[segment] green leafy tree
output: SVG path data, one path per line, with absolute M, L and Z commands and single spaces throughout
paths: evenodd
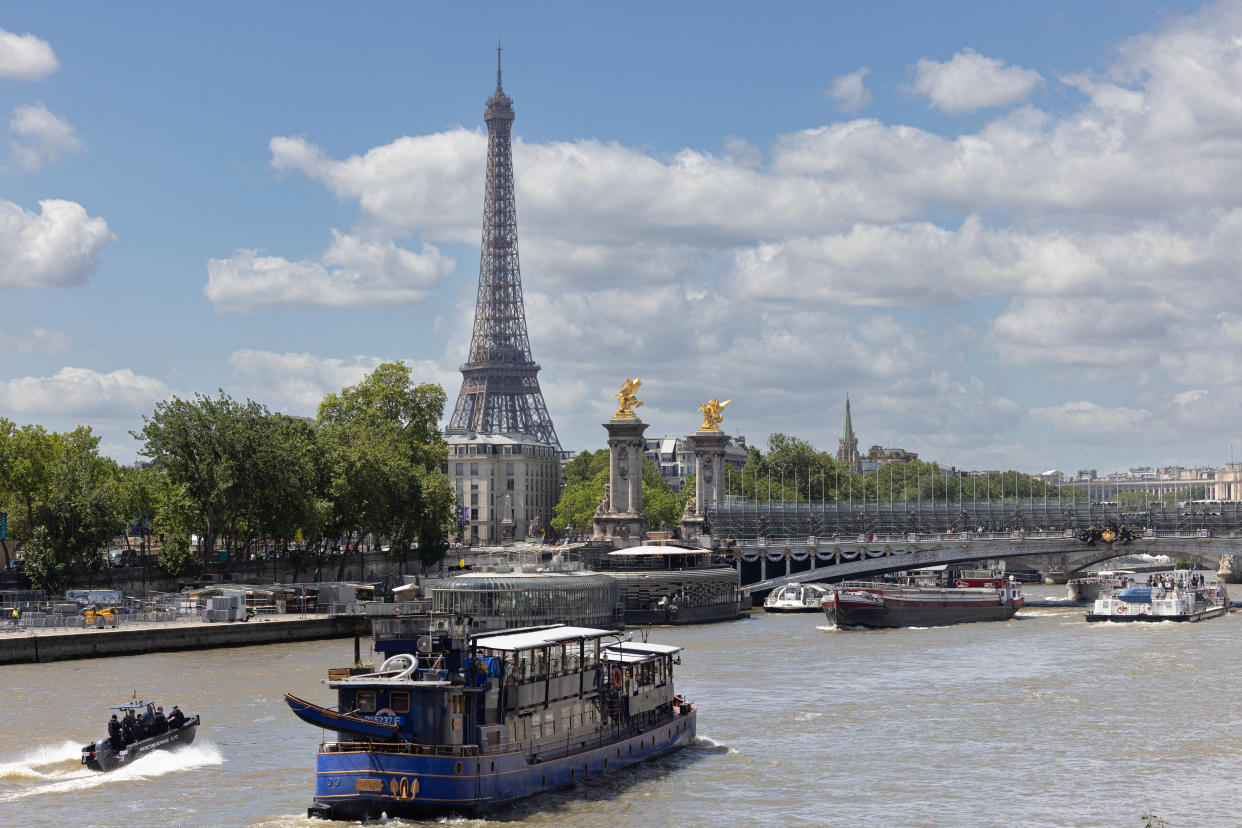
M 191 547 L 191 537 L 198 522 L 199 511 L 198 506 L 188 492 L 184 484 L 173 482 L 166 473 L 157 472 L 153 479 L 156 487 L 153 513 L 152 532 L 160 541 L 160 551 L 156 560 L 158 566 L 168 574 L 176 576 L 190 571 L 195 559 L 194 551 Z
M 447 448 L 437 428 L 447 399 L 442 388 L 432 383 L 415 384 L 406 363 L 383 363 L 359 384 L 327 396 L 319 406 L 320 445 L 326 459 L 326 490 L 331 509 L 321 529 L 329 539 L 334 536 L 347 540 L 355 552 L 367 535 L 387 538 L 395 555 L 403 561 L 416 540 L 427 543 L 429 556 L 448 550 L 436 542 L 446 533 L 451 520 L 454 493 L 441 468 L 447 460 Z
M 172 483 L 180 485 L 195 504 L 198 514 L 196 529 L 201 536 L 204 563 L 209 559 L 221 534 L 236 534 L 238 518 L 255 508 L 253 500 L 261 494 L 265 473 L 261 460 L 266 454 L 265 438 L 272 432 L 272 415 L 265 407 L 253 401 L 237 403 L 221 390 L 218 399 L 198 394 L 191 400 L 175 398 L 158 404 L 137 437 L 145 442 L 140 452 L 166 473 Z
M 551 525 L 557 531 L 585 532 L 592 528 L 594 517 L 609 477 L 609 452 L 605 448 L 592 452 L 583 451 L 566 465 L 565 482 L 561 497 L 555 507 Z M 666 481 L 662 478 L 655 463 L 648 458 L 644 458 L 642 476 L 642 498 L 649 528 L 657 529 L 662 525 L 673 527 L 679 525 L 687 494 L 683 492 L 672 492 Z
M 0 512 L 7 514 L 11 511 L 12 485 L 11 479 L 13 467 L 16 461 L 14 436 L 16 428 L 12 422 L 4 418 L 0 418 Z M 0 539 L 0 551 L 4 558 L 4 565 L 7 569 L 10 564 L 11 560 L 7 539 Z M 12 536 L 12 530 L 10 526 L 7 533 Z
M 685 499 L 684 495 L 673 492 L 660 473 L 655 463 L 649 458 L 644 457 L 642 469 L 642 501 L 648 528 L 657 530 L 664 526 L 673 527 L 680 525 Z
M 609 453 L 607 449 L 599 449 L 594 452 L 582 451 L 566 465 L 562 493 L 550 522 L 553 529 L 560 533 L 566 531 L 583 532 L 591 529 L 594 516 L 599 503 L 604 494 L 609 474 Z
M 97 451 L 99 440 L 88 427 L 80 427 L 66 434 L 50 435 L 51 452 L 44 497 L 35 510 L 35 524 L 40 531 L 27 556 L 27 573 L 35 585 L 50 592 L 59 592 L 69 578 L 81 572 L 91 576 L 101 569 L 105 560 L 103 550 L 110 539 L 124 529 L 115 488 L 116 466 L 110 459 L 99 456 Z

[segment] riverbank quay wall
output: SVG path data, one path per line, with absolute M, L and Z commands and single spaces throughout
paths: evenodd
M 370 618 L 358 615 L 258 619 L 247 622 L 208 623 L 204 622 L 178 623 L 139 629 L 99 629 L 28 631 L 0 633 L 0 665 L 135 655 L 157 652 L 233 647 L 371 635 Z

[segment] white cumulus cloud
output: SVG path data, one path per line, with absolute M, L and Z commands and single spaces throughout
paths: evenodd
M 72 338 L 64 332 L 58 330 L 37 327 L 18 331 L 0 331 L 0 354 L 40 354 L 59 355 L 68 353 L 72 347 Z
M 97 267 L 99 253 L 116 239 L 104 219 L 89 217 L 82 206 L 74 202 L 55 199 L 39 201 L 40 213 L 32 213 L 11 202 L 0 200 L 0 288 L 31 288 L 82 284 Z
M 455 261 L 427 243 L 418 254 L 400 247 L 392 242 L 371 242 L 334 230 L 332 244 L 319 261 L 292 261 L 276 256 L 264 256 L 253 250 L 241 250 L 228 259 L 211 259 L 208 263 L 208 281 L 203 291 L 219 312 L 247 313 L 285 305 L 349 307 L 416 304 L 426 299 L 436 288 L 441 277 L 453 271 Z
M 864 82 L 866 75 L 871 72 L 867 67 L 863 67 L 853 72 L 836 76 L 825 93 L 828 98 L 836 102 L 837 109 L 844 112 L 855 112 L 865 107 L 870 103 L 871 95 Z
M 9 78 L 23 80 L 39 80 L 55 72 L 60 67 L 51 46 L 45 41 L 31 34 L 18 35 L 0 28 L 0 78 Z
M 346 358 L 326 357 L 304 352 L 297 353 L 244 349 L 232 353 L 228 361 L 234 371 L 240 392 L 275 409 L 305 416 L 315 416 L 320 403 L 328 393 L 336 393 L 345 387 L 357 384 L 383 362 L 394 360 L 373 356 L 357 355 Z M 455 391 L 454 382 L 460 383 L 460 373 L 444 371 L 436 362 L 405 360 L 410 365 L 412 379 L 416 382 L 432 382 L 441 384 L 450 395 Z
M 724 426 L 733 432 L 792 431 L 821 445 L 834 446 L 846 389 L 856 401 L 860 439 L 908 447 L 966 468 L 1027 460 L 1031 469 L 1072 465 L 1104 444 L 1135 453 L 1161 444 L 1187 461 L 1218 434 L 1234 434 L 1242 380 L 1242 296 L 1236 274 L 1242 243 L 1242 3 L 1221 3 L 1167 21 L 1080 71 L 1057 76 L 1077 93 L 1054 112 L 1027 101 L 1043 81 L 1040 73 L 965 49 L 945 62 L 920 61 L 913 88 L 939 110 L 956 113 L 1020 104 L 953 135 L 870 117 L 833 121 L 786 134 L 761 148 L 725 137 L 719 154 L 695 147 L 664 153 L 602 140 L 513 142 L 528 330 L 552 415 L 567 445 L 601 442 L 597 428 L 585 426 L 576 440 L 569 422 L 594 422 L 611 404 L 591 396 L 634 374 L 642 375 L 654 432 L 693 429 L 696 399 L 735 397 Z M 335 159 L 306 137 L 271 138 L 272 167 L 321 182 L 332 195 L 359 205 L 355 236 L 376 249 L 416 236 L 430 244 L 478 243 L 487 137 L 481 129 L 454 129 L 395 141 Z M 297 302 L 299 278 L 328 295 L 367 294 L 366 281 L 331 284 L 328 261 L 293 262 L 246 252 L 212 263 L 222 277 L 241 281 L 266 266 L 285 280 L 254 276 L 264 295 L 248 304 L 240 287 L 223 300 L 247 307 Z M 454 346 L 439 363 L 451 398 L 468 336 L 471 290 L 440 337 Z M 839 105 L 860 101 L 868 75 L 861 69 L 833 80 Z M 1022 448 L 1031 429 L 1060 435 L 1052 458 Z M 306 401 L 329 383 L 312 378 Z
M 940 62 L 922 58 L 914 66 L 915 78 L 911 86 L 913 91 L 926 96 L 932 106 L 950 114 L 960 114 L 987 107 L 1003 106 L 1025 98 L 1042 82 L 1042 76 L 1036 71 L 1006 64 L 999 59 L 987 57 L 967 47 L 948 61 Z
M 66 119 L 49 111 L 41 101 L 34 104 L 16 107 L 10 125 L 11 132 L 17 137 L 10 141 L 11 156 L 18 167 L 28 171 L 36 170 L 45 163 L 66 155 L 81 152 L 83 145 L 72 126 Z
M 51 376 L 38 377 L 28 376 L 0 382 L 0 408 L 39 422 L 77 418 L 82 422 L 92 423 L 104 420 L 139 421 L 141 416 L 150 412 L 155 404 L 171 395 L 171 389 L 160 380 L 138 374 L 130 369 L 120 369 L 104 373 L 85 368 L 65 367 Z

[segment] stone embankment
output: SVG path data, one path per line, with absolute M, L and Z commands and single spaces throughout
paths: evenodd
M 370 636 L 370 620 L 364 616 L 276 616 L 241 622 L 215 623 L 191 621 L 135 625 L 131 627 L 111 629 L 56 629 L 22 630 L 0 633 L 0 665 L 133 655 L 156 652 L 242 646 L 357 636 Z

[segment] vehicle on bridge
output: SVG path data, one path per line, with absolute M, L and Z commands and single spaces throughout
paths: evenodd
M 1170 573 L 1159 573 L 1149 577 L 1147 586 L 1134 586 L 1116 590 L 1096 600 L 1086 618 L 1088 622 L 1109 621 L 1144 621 L 1148 622 L 1169 621 L 1195 622 L 1223 616 L 1228 612 L 1229 601 L 1225 587 L 1212 572 L 1175 570 Z
M 1020 582 L 999 570 L 963 570 L 950 580 L 929 573 L 886 578 L 882 581 L 837 584 L 822 604 L 829 623 L 840 628 L 890 628 L 940 626 L 979 621 L 1001 621 L 1011 619 L 1024 603 Z

